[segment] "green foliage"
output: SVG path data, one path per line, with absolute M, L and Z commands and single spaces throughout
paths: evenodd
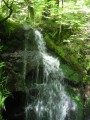
M 1 115 L 0 113 L 0 120 L 4 120 Z
M 6 86 L 5 87 L 6 82 L 4 79 L 3 75 L 3 71 L 2 68 L 4 67 L 4 63 L 2 62 L 0 62 L 0 112 L 2 107 L 3 107 L 3 104 L 5 97 L 6 92 L 5 94 L 6 90 L 6 87 L 5 89 Z M 2 120 L 1 118 L 2 118 L 0 114 L 0 118 Z
M 4 75 L 4 70 L 3 69 L 5 65 L 3 62 L 0 62 L 0 107 L 2 107 L 3 103 L 4 100 L 8 93 L 8 91 L 6 85 L 7 84 L 6 77 Z
M 7 85 L 6 87 L 7 83 L 7 82 L 4 72 L 5 63 L 1 61 L 0 62 L 0 112 L 1 110 L 1 109 L 3 106 L 4 101 L 6 97 L 9 93 L 9 91 L 7 89 Z M 0 46 L 0 53 L 2 50 L 3 46 Z M 2 120 L 2 117 L 0 113 L 0 120 Z
M 0 108 L 4 107 L 3 106 L 3 105 L 5 98 L 0 91 Z
M 78 75 L 77 71 L 74 71 L 71 67 L 64 63 L 65 64 L 61 63 L 61 67 L 63 70 L 65 77 L 69 79 L 69 81 L 73 81 L 73 84 L 79 83 L 77 84 L 81 83 L 81 79 L 79 73 Z

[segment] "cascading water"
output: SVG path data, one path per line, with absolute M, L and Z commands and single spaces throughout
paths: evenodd
M 63 80 L 64 76 L 61 67 L 60 69 L 60 64 L 59 60 L 53 57 L 46 52 L 45 41 L 44 43 L 43 37 L 39 31 L 36 30 L 34 31 L 35 35 L 35 41 L 37 44 L 38 48 L 38 52 L 37 52 L 40 59 L 37 59 L 35 60 L 39 62 L 35 62 L 32 64 L 36 64 L 36 74 L 33 74 L 32 77 L 32 81 L 34 82 L 30 82 L 31 81 L 31 77 L 29 80 L 30 83 L 28 86 L 26 83 L 26 106 L 25 110 L 26 114 L 26 120 L 67 120 L 67 115 L 69 119 L 69 110 L 75 111 L 74 110 L 76 109 L 76 105 L 70 98 L 65 91 L 65 89 L 63 85 Z M 26 74 L 26 68 L 27 62 L 26 58 L 27 54 L 26 52 L 26 48 L 25 49 L 25 54 L 26 54 L 24 58 L 24 79 L 26 79 L 28 78 L 25 78 Z M 40 65 L 42 64 L 42 71 L 39 69 L 41 69 Z M 33 76 L 36 75 L 35 77 Z M 37 82 L 40 81 L 42 82 Z

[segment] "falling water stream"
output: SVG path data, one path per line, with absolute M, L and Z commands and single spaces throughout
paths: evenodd
M 30 86 L 26 84 L 26 105 L 25 109 L 26 115 L 26 120 L 67 120 L 67 115 L 69 118 L 69 112 L 70 110 L 75 111 L 77 106 L 71 99 L 70 96 L 68 96 L 64 86 L 63 80 L 64 76 L 62 69 L 60 67 L 60 63 L 58 59 L 48 54 L 46 48 L 45 43 L 41 34 L 38 30 L 34 30 L 35 38 L 35 42 L 37 43 L 38 51 L 37 53 L 38 55 L 41 59 L 36 59 L 36 61 L 39 61 L 31 64 L 36 64 L 36 70 L 35 68 L 36 73 L 36 77 L 33 76 L 32 79 L 36 82 L 31 83 L 30 81 Z M 25 81 L 27 78 L 26 79 L 27 59 L 27 45 L 29 44 L 26 44 L 25 47 L 24 64 L 24 71 L 23 76 Z M 42 72 L 40 72 L 41 70 L 40 66 L 42 63 Z M 31 91 L 34 90 L 33 96 L 31 93 Z M 37 81 L 41 81 L 39 80 L 42 79 L 42 82 L 40 83 Z M 31 79 L 32 78 L 28 79 L 31 80 Z

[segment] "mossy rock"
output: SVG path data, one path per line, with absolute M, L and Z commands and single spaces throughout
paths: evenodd
M 65 74 L 65 77 L 66 75 L 68 79 L 75 82 L 82 82 L 80 83 L 81 85 L 83 81 L 84 71 L 80 64 L 78 62 L 76 58 L 75 57 L 75 56 L 69 54 L 69 51 L 65 50 L 63 46 L 58 46 L 48 37 L 50 36 L 45 36 L 46 46 L 47 44 L 48 49 L 52 51 L 59 57 L 62 62 L 61 65 L 63 70 Z
M 65 78 L 69 79 L 69 80 L 74 82 L 75 83 L 80 83 L 81 79 L 79 74 L 72 69 L 71 68 L 71 67 L 66 64 L 61 63 L 61 67 L 63 70 Z

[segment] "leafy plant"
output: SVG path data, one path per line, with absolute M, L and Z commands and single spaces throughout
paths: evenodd
M 2 107 L 3 107 L 4 101 L 6 97 L 9 93 L 9 91 L 8 91 L 6 86 L 7 82 L 4 72 L 5 63 L 4 62 L 0 62 L 0 112 Z M 3 120 L 1 114 L 0 115 L 0 120 Z M 2 46 L 0 46 L 0 53 L 2 50 Z

